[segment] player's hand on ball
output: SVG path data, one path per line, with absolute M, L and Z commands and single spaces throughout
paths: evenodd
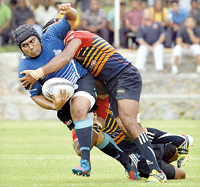
M 55 97 L 53 94 L 51 95 L 52 97 L 55 109 L 58 110 L 62 109 L 62 108 L 65 104 L 70 98 L 70 94 L 68 92 L 66 95 L 66 90 L 64 90 L 60 89 L 60 92 L 59 97 Z
M 71 3 L 65 3 L 67 4 L 62 4 L 58 6 L 60 13 L 63 15 L 68 14 L 66 13 L 70 12 L 71 8 Z
M 29 87 L 30 91 L 37 80 L 33 77 L 31 73 L 33 70 L 27 70 L 20 72 L 20 74 L 24 74 L 26 75 L 18 80 L 22 82 L 22 86 L 26 87 L 25 88 L 29 86 L 30 84 L 30 89 Z

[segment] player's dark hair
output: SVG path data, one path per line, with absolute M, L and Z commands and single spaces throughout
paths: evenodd
M 171 4 L 175 3 L 179 4 L 179 1 L 177 0 L 172 0 L 171 3 Z
M 57 18 L 54 18 L 52 19 L 46 23 L 44 27 L 43 26 L 43 30 L 42 34 L 44 34 L 49 27 L 53 24 L 59 21 L 61 19 Z

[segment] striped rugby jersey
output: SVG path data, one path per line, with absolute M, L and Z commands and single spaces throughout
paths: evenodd
M 75 39 L 79 39 L 81 40 L 81 44 L 77 51 L 76 51 L 74 59 L 75 58 L 81 65 L 81 66 L 88 70 L 93 74 L 96 79 L 103 81 L 108 81 L 115 77 L 119 72 L 130 64 L 131 63 L 124 58 L 106 41 L 100 37 L 88 31 L 70 31 L 64 40 L 64 44 L 67 45 L 71 40 Z

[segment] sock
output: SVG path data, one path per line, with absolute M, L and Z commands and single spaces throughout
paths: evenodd
M 185 141 L 185 137 L 180 135 L 172 134 L 158 130 L 158 129 L 151 128 L 147 128 L 147 135 L 153 144 L 157 144 L 162 143 L 164 144 L 169 143 L 175 145 L 177 147 L 178 147 Z
M 76 132 L 80 147 L 81 153 L 81 159 L 85 159 L 90 162 L 90 151 L 91 147 L 92 131 L 92 121 L 88 118 L 83 120 L 75 122 L 74 121 L 75 127 Z
M 112 157 L 120 162 L 125 168 L 126 169 L 128 169 L 131 165 L 131 160 L 128 155 L 123 152 L 116 144 L 112 138 L 107 134 L 103 132 L 104 136 L 104 138 L 103 142 L 96 146 L 99 149 L 106 154 Z
M 162 172 L 161 171 L 159 167 L 156 159 L 155 154 L 153 150 L 152 146 L 145 132 L 141 134 L 136 138 L 134 139 L 135 143 L 143 155 L 146 161 L 148 166 L 149 166 L 150 172 L 154 169 L 158 171 L 158 172 Z

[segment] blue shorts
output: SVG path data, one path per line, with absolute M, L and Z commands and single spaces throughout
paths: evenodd
M 118 107 L 117 100 L 125 99 L 129 99 L 134 100 L 139 102 L 142 88 L 142 79 L 140 73 L 136 67 L 130 64 L 130 65 L 123 69 L 119 74 L 109 81 L 110 82 L 105 83 L 106 90 L 109 95 L 110 100 L 110 104 L 112 108 L 113 112 L 116 118 L 118 115 Z

